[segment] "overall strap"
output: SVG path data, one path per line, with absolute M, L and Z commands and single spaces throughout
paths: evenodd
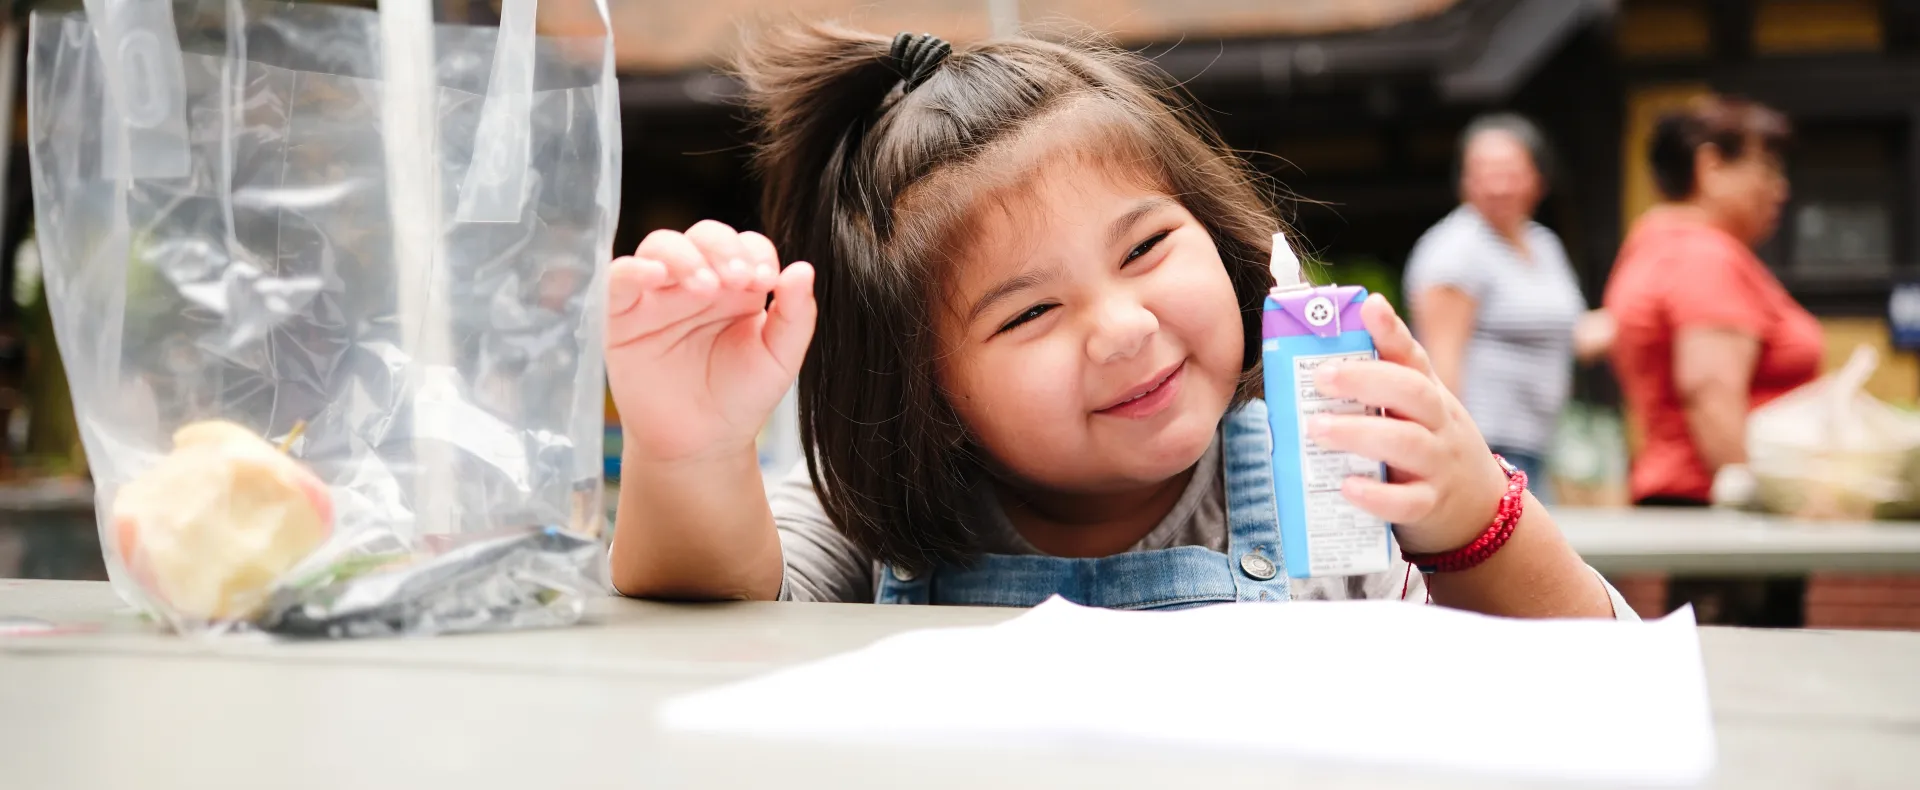
M 1225 476 L 1228 527 L 1227 559 L 1234 576 L 1238 601 L 1290 601 L 1290 588 L 1280 536 L 1279 514 L 1274 481 L 1271 431 L 1265 401 L 1254 400 L 1229 412 L 1225 418 L 1222 463 Z

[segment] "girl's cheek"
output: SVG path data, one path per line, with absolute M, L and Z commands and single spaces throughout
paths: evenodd
M 1009 400 L 1035 411 L 1037 406 L 1061 401 L 1072 383 L 1079 380 L 1080 372 L 1073 363 L 1076 358 L 1084 359 L 1084 354 L 1076 354 L 1063 333 L 1014 349 L 1004 357 L 994 378 L 1004 390 Z
M 1187 335 L 1198 335 L 1194 339 L 1224 334 L 1237 336 L 1242 330 L 1242 321 L 1231 281 L 1227 278 L 1223 267 L 1216 263 L 1213 267 L 1189 267 L 1176 282 L 1165 283 L 1166 287 L 1156 289 L 1155 300 L 1161 304 L 1162 321 L 1184 329 Z
M 1044 338 L 1037 342 L 1022 344 L 1009 344 L 959 360 L 954 370 L 957 380 L 956 395 L 969 403 L 961 405 L 963 412 L 994 415 L 994 419 L 1006 419 L 1010 414 L 1043 411 L 1045 406 L 1060 401 L 1080 373 L 1070 368 L 1064 343 L 1057 338 Z
M 1223 382 L 1238 380 L 1247 342 L 1246 330 L 1235 293 L 1223 267 L 1216 265 L 1212 270 L 1198 276 L 1183 288 L 1168 292 L 1182 295 L 1167 309 L 1178 314 L 1173 320 L 1187 353 L 1197 358 Z

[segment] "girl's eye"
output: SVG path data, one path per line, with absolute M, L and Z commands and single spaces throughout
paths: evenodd
M 1002 327 L 997 334 L 1013 330 L 1023 324 L 1038 318 L 1056 306 L 1051 304 L 1041 304 L 1030 308 Z
M 1162 231 L 1149 238 L 1131 250 L 1123 261 L 1123 265 L 1145 255 L 1149 252 L 1169 235 L 1172 231 Z

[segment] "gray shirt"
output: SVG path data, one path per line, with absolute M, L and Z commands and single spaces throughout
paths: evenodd
M 1550 446 L 1570 388 L 1573 359 L 1572 329 L 1586 306 L 1563 246 L 1551 230 L 1530 222 L 1525 235 L 1530 258 L 1524 258 L 1472 208 L 1462 205 L 1426 232 L 1415 245 L 1406 268 L 1405 287 L 1409 296 L 1435 286 L 1451 286 L 1473 298 L 1477 305 L 1472 335 L 1466 348 L 1458 395 L 1490 445 L 1543 455 Z
M 783 551 L 784 573 L 780 596 L 783 601 L 874 602 L 882 565 L 863 552 L 833 526 L 816 496 L 804 464 L 799 465 L 768 492 Z M 1221 439 L 1217 436 L 1199 462 L 1185 492 L 1165 518 L 1128 551 L 1145 551 L 1187 546 L 1202 546 L 1217 552 L 1226 551 L 1228 533 Z M 1388 571 L 1369 575 L 1292 580 L 1292 598 L 1300 600 L 1403 599 L 1420 603 L 1426 599 L 1425 579 L 1397 557 Z M 1030 555 L 1042 554 L 1018 533 L 990 492 L 977 493 L 972 503 L 986 553 Z M 1638 619 L 1613 587 L 1606 585 L 1617 618 Z

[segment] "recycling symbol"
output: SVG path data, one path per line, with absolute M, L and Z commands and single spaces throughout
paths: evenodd
M 1304 305 L 1304 317 L 1308 324 L 1314 327 L 1322 327 L 1332 323 L 1336 316 L 1336 312 L 1333 302 L 1325 296 L 1313 298 Z

